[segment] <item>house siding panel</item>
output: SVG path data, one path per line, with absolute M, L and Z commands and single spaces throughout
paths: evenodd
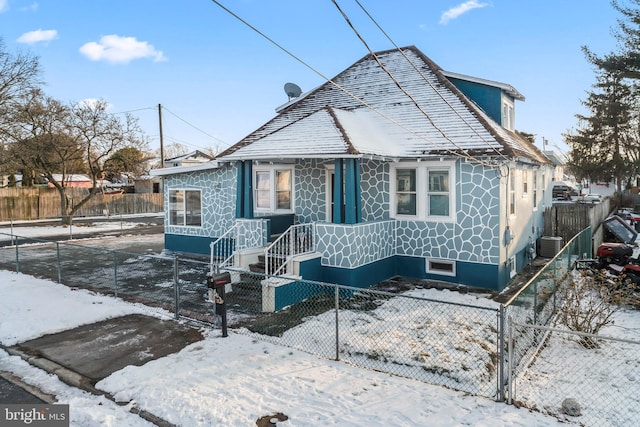
M 361 189 L 362 211 L 362 222 L 383 221 L 389 219 L 389 169 L 388 164 L 380 161 L 372 160 L 361 160 Z
M 205 237 L 216 237 L 222 235 L 227 229 L 233 225 L 235 217 L 236 179 L 237 168 L 232 165 L 226 165 L 225 167 L 203 171 L 170 175 L 165 178 L 165 206 L 169 206 L 169 190 L 185 188 L 201 190 L 202 227 L 183 227 L 169 225 L 169 211 L 165 208 L 165 234 L 186 235 Z
M 297 221 L 301 223 L 305 223 L 322 222 L 327 221 L 326 214 L 327 209 L 326 204 L 326 169 L 325 165 L 327 161 L 322 159 L 309 159 L 307 160 L 301 160 L 296 163 L 296 178 L 295 187 L 296 201 L 295 201 Z

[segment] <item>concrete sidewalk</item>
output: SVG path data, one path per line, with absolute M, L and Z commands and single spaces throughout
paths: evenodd
M 171 320 L 165 320 L 139 314 L 132 314 L 78 327 L 70 330 L 44 336 L 9 347 L 3 348 L 10 354 L 19 356 L 31 364 L 58 376 L 63 382 L 97 395 L 103 395 L 115 401 L 111 395 L 95 388 L 95 384 L 115 372 L 129 365 L 140 366 L 150 361 L 178 352 L 188 345 L 204 339 L 199 330 L 186 324 Z M 135 413 L 160 426 L 170 426 L 171 424 L 147 412 L 136 409 Z

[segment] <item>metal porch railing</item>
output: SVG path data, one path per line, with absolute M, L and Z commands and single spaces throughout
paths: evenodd
M 234 256 L 237 251 L 253 247 L 263 247 L 266 241 L 265 232 L 266 228 L 264 219 L 258 220 L 237 220 L 234 225 L 210 244 L 210 268 L 211 272 L 218 271 L 223 268 L 230 267 L 234 267 Z
M 315 251 L 314 224 L 298 224 L 291 226 L 269 246 L 265 250 L 265 271 L 267 275 L 276 275 L 289 273 L 289 265 L 295 256 Z

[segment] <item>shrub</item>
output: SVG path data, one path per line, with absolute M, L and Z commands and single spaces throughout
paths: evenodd
M 620 277 L 613 279 L 606 278 L 602 272 L 591 275 L 584 272 L 580 273 L 575 272 L 567 276 L 557 292 L 559 304 L 559 321 L 569 329 L 578 332 L 595 335 L 605 326 L 613 323 L 613 316 L 620 308 L 621 296 L 625 294 L 624 277 Z M 581 337 L 580 344 L 587 348 L 597 348 L 597 341 L 592 337 Z

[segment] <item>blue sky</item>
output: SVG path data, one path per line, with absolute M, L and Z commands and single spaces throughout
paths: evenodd
M 295 82 L 304 92 L 325 83 L 323 76 L 331 78 L 368 53 L 331 0 L 223 0 L 219 2 L 310 66 L 305 66 L 209 0 L 0 0 L 0 36 L 10 52 L 27 51 L 39 57 L 47 94 L 65 102 L 101 98 L 110 103 L 113 114 L 132 110 L 149 137 L 152 149 L 159 146 L 157 105 L 162 103 L 164 143 L 178 142 L 191 149 L 226 148 L 274 117 L 276 108 L 289 100 L 282 88 L 286 82 Z M 542 137 L 566 151 L 561 134 L 576 126 L 575 114 L 584 112 L 581 102 L 594 81 L 594 73 L 580 49 L 585 44 L 597 53 L 608 53 L 617 45 L 611 32 L 620 16 L 606 0 L 359 0 L 397 46 L 414 45 L 445 70 L 511 84 L 527 98 L 516 104 L 516 129 L 535 134 L 540 148 Z M 353 0 L 337 1 L 373 51 L 395 47 Z

